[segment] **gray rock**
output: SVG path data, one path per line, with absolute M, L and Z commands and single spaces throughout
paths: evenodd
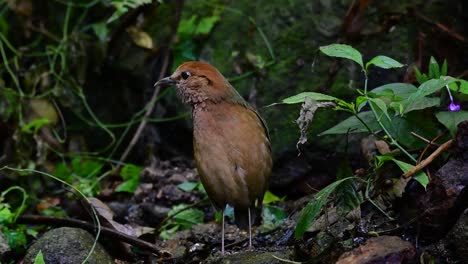
M 345 252 L 336 263 L 339 264 L 350 264 L 357 263 L 364 264 L 391 263 L 395 264 L 402 263 L 409 263 L 415 260 L 416 254 L 416 250 L 410 242 L 404 241 L 400 238 L 395 236 L 381 236 L 372 238 L 366 241 L 366 243 L 351 251 Z
M 3 233 L 0 232 L 0 260 L 3 256 L 3 255 L 11 250 L 8 243 L 6 238 Z
M 42 251 L 44 258 L 46 264 L 80 264 L 84 260 L 92 246 L 94 241 L 94 237 L 91 234 L 84 230 L 77 228 L 62 227 L 48 231 L 32 245 L 30 247 L 27 251 L 24 261 L 25 264 L 32 264 L 40 249 Z M 114 263 L 113 259 L 110 257 L 100 244 L 97 244 L 92 255 L 88 260 L 87 263 L 92 264 L 110 264 Z
M 446 241 L 453 246 L 458 256 L 464 263 L 468 263 L 468 242 L 467 244 L 468 238 L 468 208 L 459 218 L 458 220 L 446 237 Z
M 246 252 L 242 252 L 230 255 L 221 256 L 220 254 L 216 256 L 212 256 L 202 263 L 209 264 L 270 264 L 275 264 L 286 263 L 284 262 L 293 259 L 293 250 L 287 249 L 283 250 L 264 252 L 258 251 Z

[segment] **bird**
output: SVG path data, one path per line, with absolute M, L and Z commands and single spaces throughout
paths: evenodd
M 263 198 L 268 186 L 273 164 L 269 133 L 266 123 L 253 106 L 248 103 L 216 68 L 210 64 L 198 61 L 183 62 L 169 77 L 163 78 L 154 84 L 162 88 L 175 85 L 178 95 L 184 104 L 191 106 L 193 125 L 193 146 L 195 163 L 202 183 L 214 207 L 222 212 L 221 253 L 225 254 L 224 245 L 225 213 L 226 205 L 233 206 L 235 221 L 238 227 L 249 231 L 249 249 L 252 249 L 252 226 L 257 218 L 261 213 Z

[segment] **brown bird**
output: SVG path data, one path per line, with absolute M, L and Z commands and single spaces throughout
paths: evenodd
M 222 251 L 224 255 L 224 210 L 227 204 L 234 206 L 235 222 L 242 229 L 249 228 L 249 247 L 252 247 L 251 226 L 255 221 L 256 215 L 260 213 L 264 194 L 267 189 L 272 166 L 271 147 L 267 128 L 265 122 L 251 105 L 246 102 L 220 72 L 210 64 L 195 61 L 182 63 L 171 76 L 162 79 L 154 85 L 168 86 L 176 85 L 178 93 L 183 102 L 192 107 L 194 153 L 196 164 L 203 186 L 215 207 L 222 210 Z

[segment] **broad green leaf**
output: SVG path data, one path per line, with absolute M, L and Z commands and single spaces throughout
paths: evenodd
M 102 162 L 91 160 L 87 160 L 80 157 L 77 157 L 72 160 L 71 164 L 72 166 L 73 172 L 82 177 L 92 177 L 98 174 L 101 170 L 103 166 Z
M 388 161 L 391 161 L 395 158 L 391 156 L 382 155 L 384 156 L 376 156 L 375 161 L 374 160 L 376 169 L 378 169 Z
M 366 102 L 369 100 L 364 96 L 358 96 L 356 99 L 356 104 L 355 102 L 357 109 L 358 113 L 366 104 Z
M 132 164 L 126 164 L 122 169 L 120 174 L 122 178 L 122 179 L 126 180 L 133 179 L 139 179 L 141 171 L 143 170 L 143 168 L 139 166 Z
M 396 96 L 401 97 L 405 99 L 409 97 L 409 96 L 417 91 L 417 89 L 414 85 L 406 83 L 391 83 L 389 84 L 383 85 L 373 89 L 370 92 L 378 94 L 384 94 L 386 90 L 387 91 L 391 91 L 395 94 L 393 95 Z
M 134 178 L 125 181 L 118 185 L 115 189 L 115 191 L 119 192 L 123 192 L 134 193 L 136 190 L 139 184 L 140 183 L 139 178 Z
M 23 248 L 25 247 L 27 243 L 27 239 L 25 233 L 25 229 L 26 229 L 24 225 L 19 225 L 21 226 L 17 226 L 13 229 L 8 229 L 10 228 L 5 227 L 1 230 L 2 232 L 5 236 L 7 240 L 9 246 L 14 249 L 19 248 Z
M 462 122 L 463 121 L 468 120 L 468 111 L 465 111 L 461 110 L 463 111 L 453 112 L 445 111 L 436 113 L 436 117 L 438 121 L 444 125 L 450 132 L 453 137 L 456 133 L 458 124 Z
M 458 79 L 458 82 L 460 82 L 460 85 L 456 85 L 455 83 L 450 84 L 449 87 L 452 90 L 456 92 L 459 92 L 464 94 L 468 94 L 468 81 L 462 79 Z
M 40 249 L 34 260 L 34 264 L 45 264 L 44 258 L 41 250 Z
M 437 136 L 437 134 L 442 132 L 438 128 L 437 122 L 433 119 L 427 118 L 427 114 L 422 111 L 414 111 L 409 113 L 404 116 L 393 116 L 391 123 L 386 122 L 386 118 L 382 121 L 388 130 L 391 135 L 406 148 L 423 148 L 427 144 L 422 141 L 411 135 L 411 131 L 420 135 L 425 138 L 433 138 Z M 424 119 L 424 122 L 420 121 Z
M 14 215 L 9 208 L 4 204 L 0 204 L 0 226 L 6 223 L 10 223 L 14 217 Z
M 122 169 L 120 174 L 124 182 L 123 182 L 117 186 L 115 190 L 118 192 L 125 192 L 134 193 L 139 185 L 140 181 L 140 174 L 142 170 L 142 167 L 134 165 L 135 164 L 126 164 Z
M 348 45 L 342 44 L 330 44 L 332 45 L 323 46 L 319 47 L 320 51 L 329 56 L 334 57 L 344 58 L 352 60 L 359 64 L 363 69 L 364 67 L 361 53 L 359 51 Z
M 330 194 L 342 183 L 355 177 L 349 177 L 334 182 L 318 192 L 314 196 L 313 200 L 311 201 L 304 207 L 297 223 L 294 236 L 297 238 L 301 238 L 310 225 L 320 212 L 322 208 L 325 204 Z
M 108 28 L 106 23 L 94 23 L 96 24 L 92 24 L 91 27 L 98 38 L 99 40 L 103 42 L 106 41 L 108 34 Z
M 186 192 L 189 192 L 193 190 L 197 187 L 198 183 L 192 182 L 184 182 L 180 184 L 177 187 L 182 190 Z
M 275 202 L 280 202 L 284 201 L 285 197 L 285 196 L 281 198 L 275 195 L 269 191 L 266 191 L 266 192 L 263 199 L 263 204 L 269 204 Z
M 319 101 L 340 101 L 342 100 L 335 97 L 320 93 L 312 92 L 303 92 L 296 95 L 287 98 L 282 100 L 281 103 L 290 104 L 304 103 L 306 97 L 310 97 L 312 100 Z
M 369 132 L 359 119 L 354 116 L 351 116 L 334 126 L 319 134 L 319 136 L 326 135 L 335 134 L 358 133 L 365 132 Z M 371 130 L 375 132 L 375 131 L 380 129 L 380 127 L 371 111 L 358 112 L 358 116 L 368 125 Z
M 404 65 L 397 61 L 389 57 L 381 55 L 375 57 L 368 62 L 366 64 L 366 71 L 370 65 L 374 65 L 378 67 L 386 69 L 395 68 L 399 68 L 404 66 Z
M 168 214 L 170 216 L 174 215 L 173 219 L 177 224 L 181 225 L 183 229 L 187 229 L 196 224 L 204 223 L 203 222 L 204 215 L 203 211 L 196 209 L 192 209 L 182 210 L 188 207 L 190 205 L 183 204 L 179 204 L 181 205 L 174 206 L 170 211 Z
M 378 98 L 370 98 L 369 101 L 375 106 L 377 106 L 380 111 L 386 116 L 389 121 L 391 121 L 391 119 L 389 115 L 388 114 L 387 107 L 384 101 Z
M 213 16 L 209 17 L 206 17 L 201 19 L 198 24 L 195 31 L 195 34 L 206 34 L 210 33 L 214 26 L 220 19 L 220 17 L 218 16 Z
M 410 104 L 408 105 L 403 105 L 402 103 L 403 109 L 404 109 L 402 114 L 405 114 L 415 110 L 420 110 L 440 105 L 440 98 L 438 97 L 432 98 L 434 97 L 422 97 L 417 99 Z
M 412 177 L 417 181 L 425 188 L 429 182 L 429 177 L 423 171 L 419 171 Z M 396 159 L 393 159 L 394 162 L 398 165 L 401 170 L 405 173 L 409 171 L 415 167 L 412 165 Z
M 402 104 L 407 106 L 411 104 L 415 101 L 426 96 L 438 91 L 443 88 L 447 85 L 456 81 L 458 80 L 454 78 L 448 76 L 444 76 L 439 79 L 431 79 L 421 84 L 417 91 L 411 95 L 410 96 L 410 97 L 403 101 Z

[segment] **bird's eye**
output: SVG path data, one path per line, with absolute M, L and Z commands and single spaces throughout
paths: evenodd
M 181 73 L 181 77 L 185 80 L 191 76 L 191 73 L 189 71 L 185 71 Z

